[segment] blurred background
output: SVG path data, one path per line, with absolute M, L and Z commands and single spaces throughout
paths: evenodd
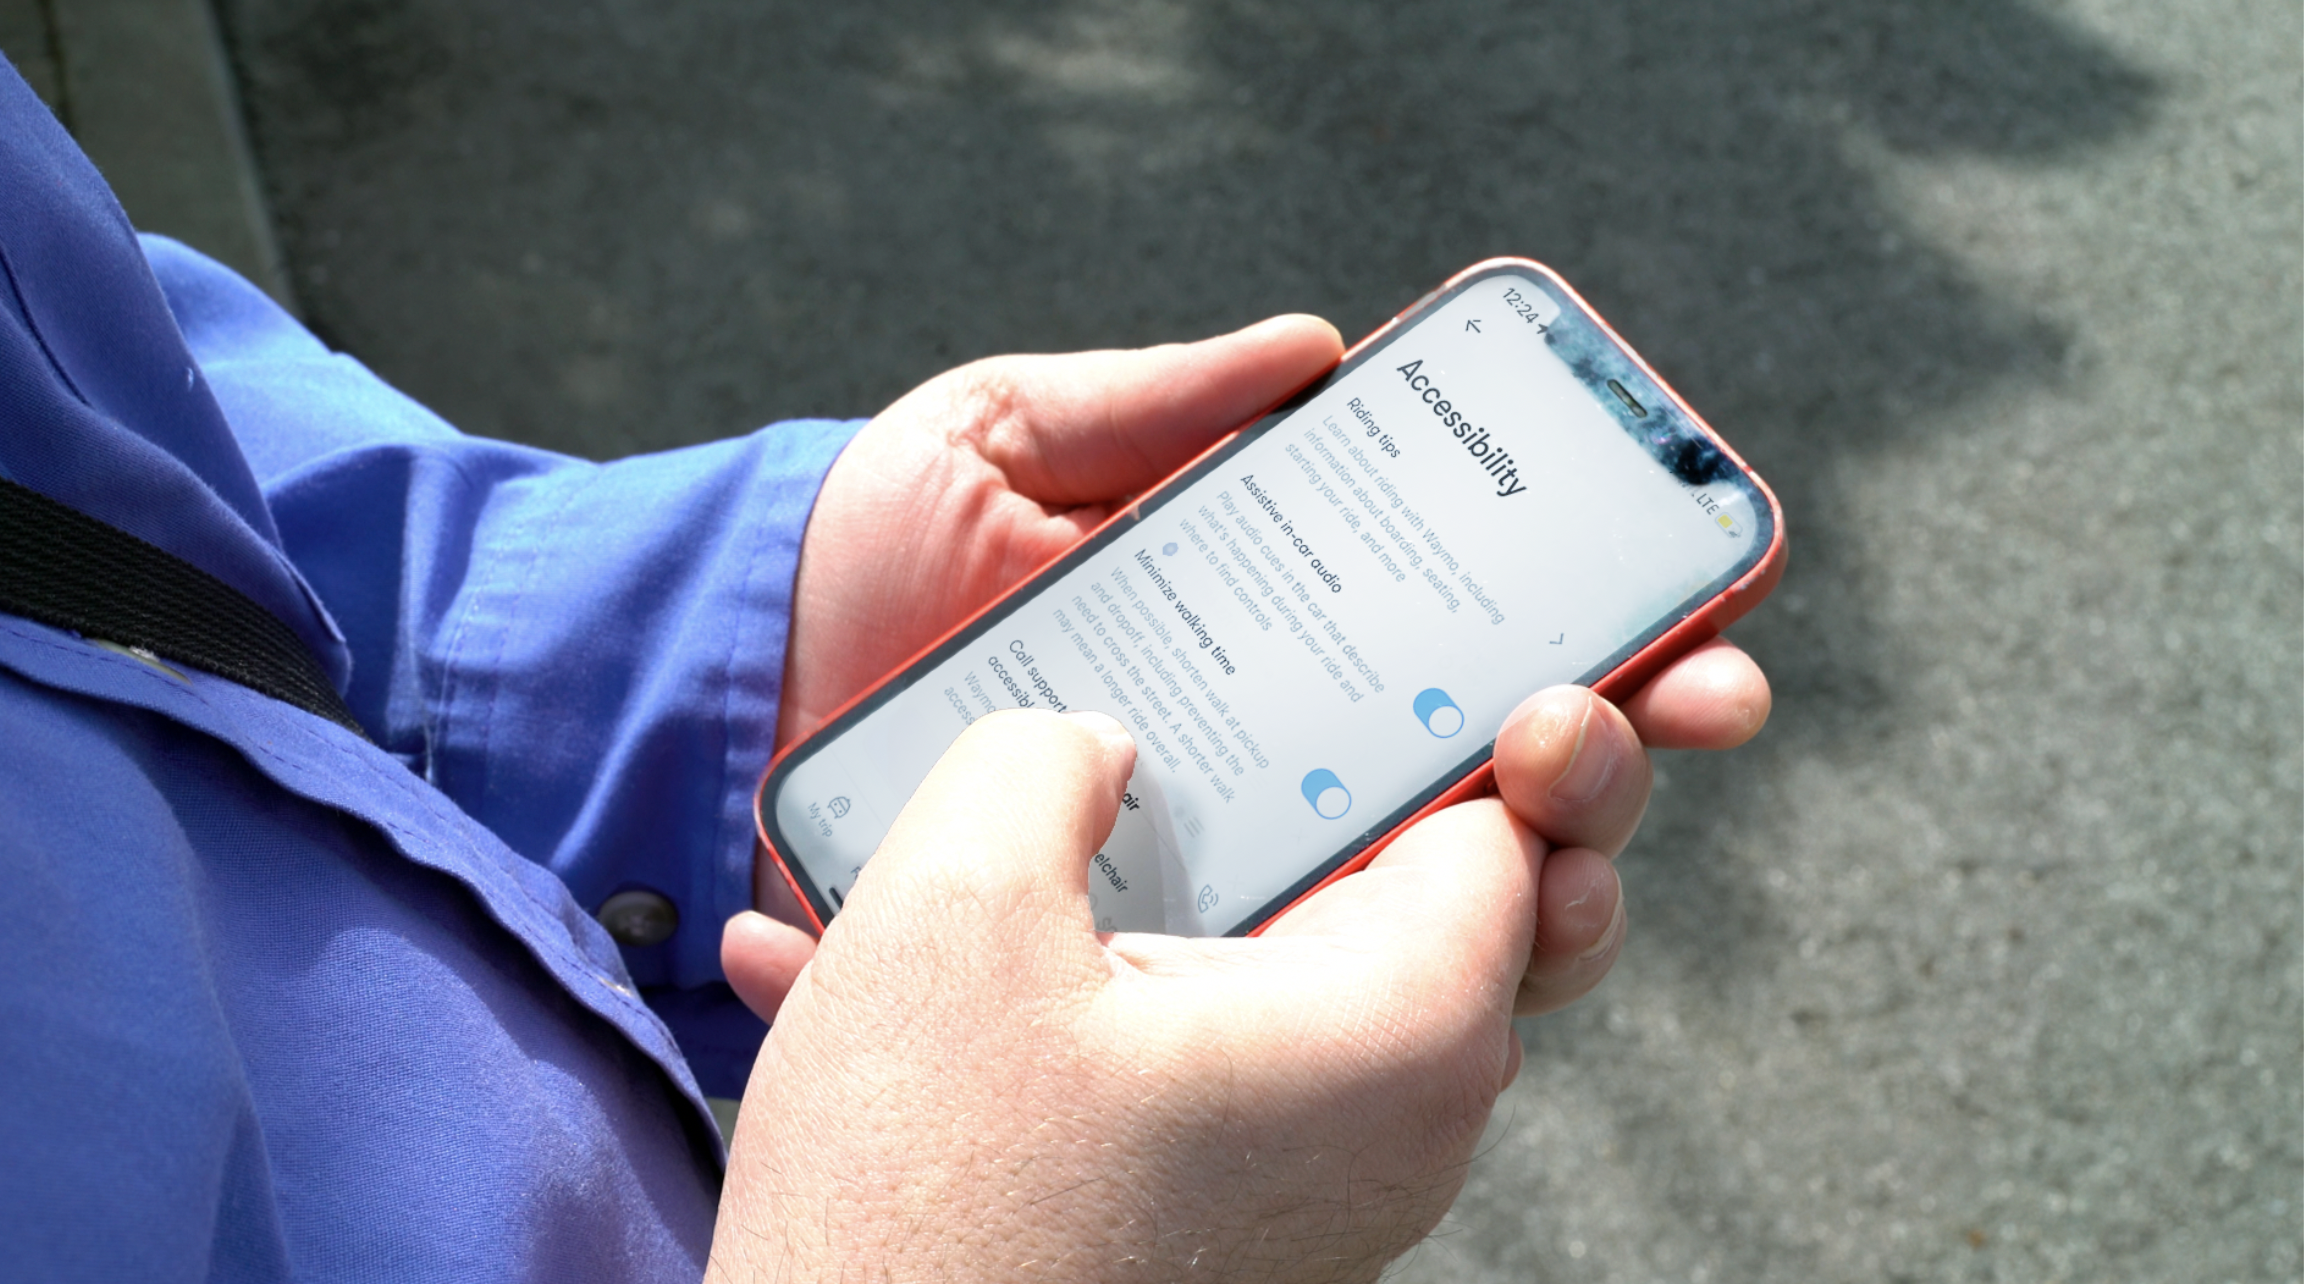
M 806 4 L 745 0 L 0 0 L 0 44 L 82 137 L 138 221 L 223 255 L 298 307 L 313 328 L 464 428 L 601 458 L 704 440 L 793 415 L 869 415 L 916 382 L 970 357 L 1195 338 L 1283 310 L 1320 312 L 1355 338 L 1473 259 L 1521 253 L 1557 266 L 1774 482 L 1789 514 L 1794 558 L 1777 596 L 1733 633 L 1774 675 L 1778 710 L 1763 738 L 1731 756 L 1666 755 L 1648 827 L 1622 862 L 1634 932 L 1614 976 L 1585 1004 L 1522 1027 L 1530 1054 L 1446 1227 L 1398 1268 L 1400 1280 L 2295 1281 L 2304 1265 L 2304 181 L 2304 22 L 2293 0 L 1629 0 L 1620 4 L 1190 0 Z

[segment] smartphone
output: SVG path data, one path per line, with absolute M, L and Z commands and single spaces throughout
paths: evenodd
M 1786 550 L 1781 511 L 1771 491 L 1557 274 L 1531 260 L 1493 259 L 1464 270 L 1353 348 L 1328 375 L 1213 447 L 784 752 L 765 775 L 754 806 L 762 843 L 820 929 L 834 914 L 913 791 L 967 724 L 999 709 L 1102 710 L 1131 730 L 1139 752 L 1112 835 L 1093 859 L 1089 879 L 1096 927 L 1190 935 L 1253 934 L 1325 883 L 1357 869 L 1419 815 L 1490 788 L 1491 749 L 1507 715 L 1533 691 L 1572 681 L 1618 699 L 1761 600 L 1780 574 Z

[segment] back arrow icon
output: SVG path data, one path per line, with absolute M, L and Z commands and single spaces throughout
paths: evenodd
M 1465 328 L 1468 331 L 1476 333 L 1480 332 L 1480 325 L 1478 319 L 1467 319 Z

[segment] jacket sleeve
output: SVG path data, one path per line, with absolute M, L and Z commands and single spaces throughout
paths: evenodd
M 184 247 L 148 236 L 145 251 L 198 362 L 257 477 L 288 554 L 341 628 L 353 656 L 348 703 L 376 739 L 521 853 L 558 873 L 588 910 L 619 890 L 645 887 L 671 899 L 680 922 L 669 942 L 624 951 L 634 977 L 675 1030 L 709 1091 L 732 1092 L 733 1054 L 747 1067 L 759 1036 L 726 989 L 717 958 L 721 923 L 751 902 L 753 789 L 771 754 L 796 565 L 804 527 L 823 477 L 857 424 L 795 420 L 715 444 L 600 463 L 462 435 L 348 357 L 333 353 L 245 281 Z

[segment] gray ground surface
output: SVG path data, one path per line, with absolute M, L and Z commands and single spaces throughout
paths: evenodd
M 0 51 L 67 127 L 104 176 L 137 226 L 196 244 L 294 308 L 236 102 L 235 82 L 210 0 L 0 0 Z
M 1052 3 L 231 0 L 222 7 L 297 293 L 322 331 L 467 428 L 604 456 L 689 442 L 792 414 L 863 413 L 964 357 L 1191 337 L 1283 309 L 1319 310 L 1357 334 L 1473 258 L 1518 251 L 1561 267 L 1778 485 L 1796 552 L 1778 599 L 1737 632 L 1778 680 L 1777 720 L 1756 746 L 1726 758 L 1675 757 L 1627 873 L 1637 933 L 1615 977 L 1586 1005 L 1525 1028 L 1531 1055 L 1449 1226 L 1400 1271 L 1414 1280 L 2296 1280 L 2304 1196 L 2299 730 L 2304 721 L 2303 30 L 2291 1 L 1641 0 L 1617 4 Z

